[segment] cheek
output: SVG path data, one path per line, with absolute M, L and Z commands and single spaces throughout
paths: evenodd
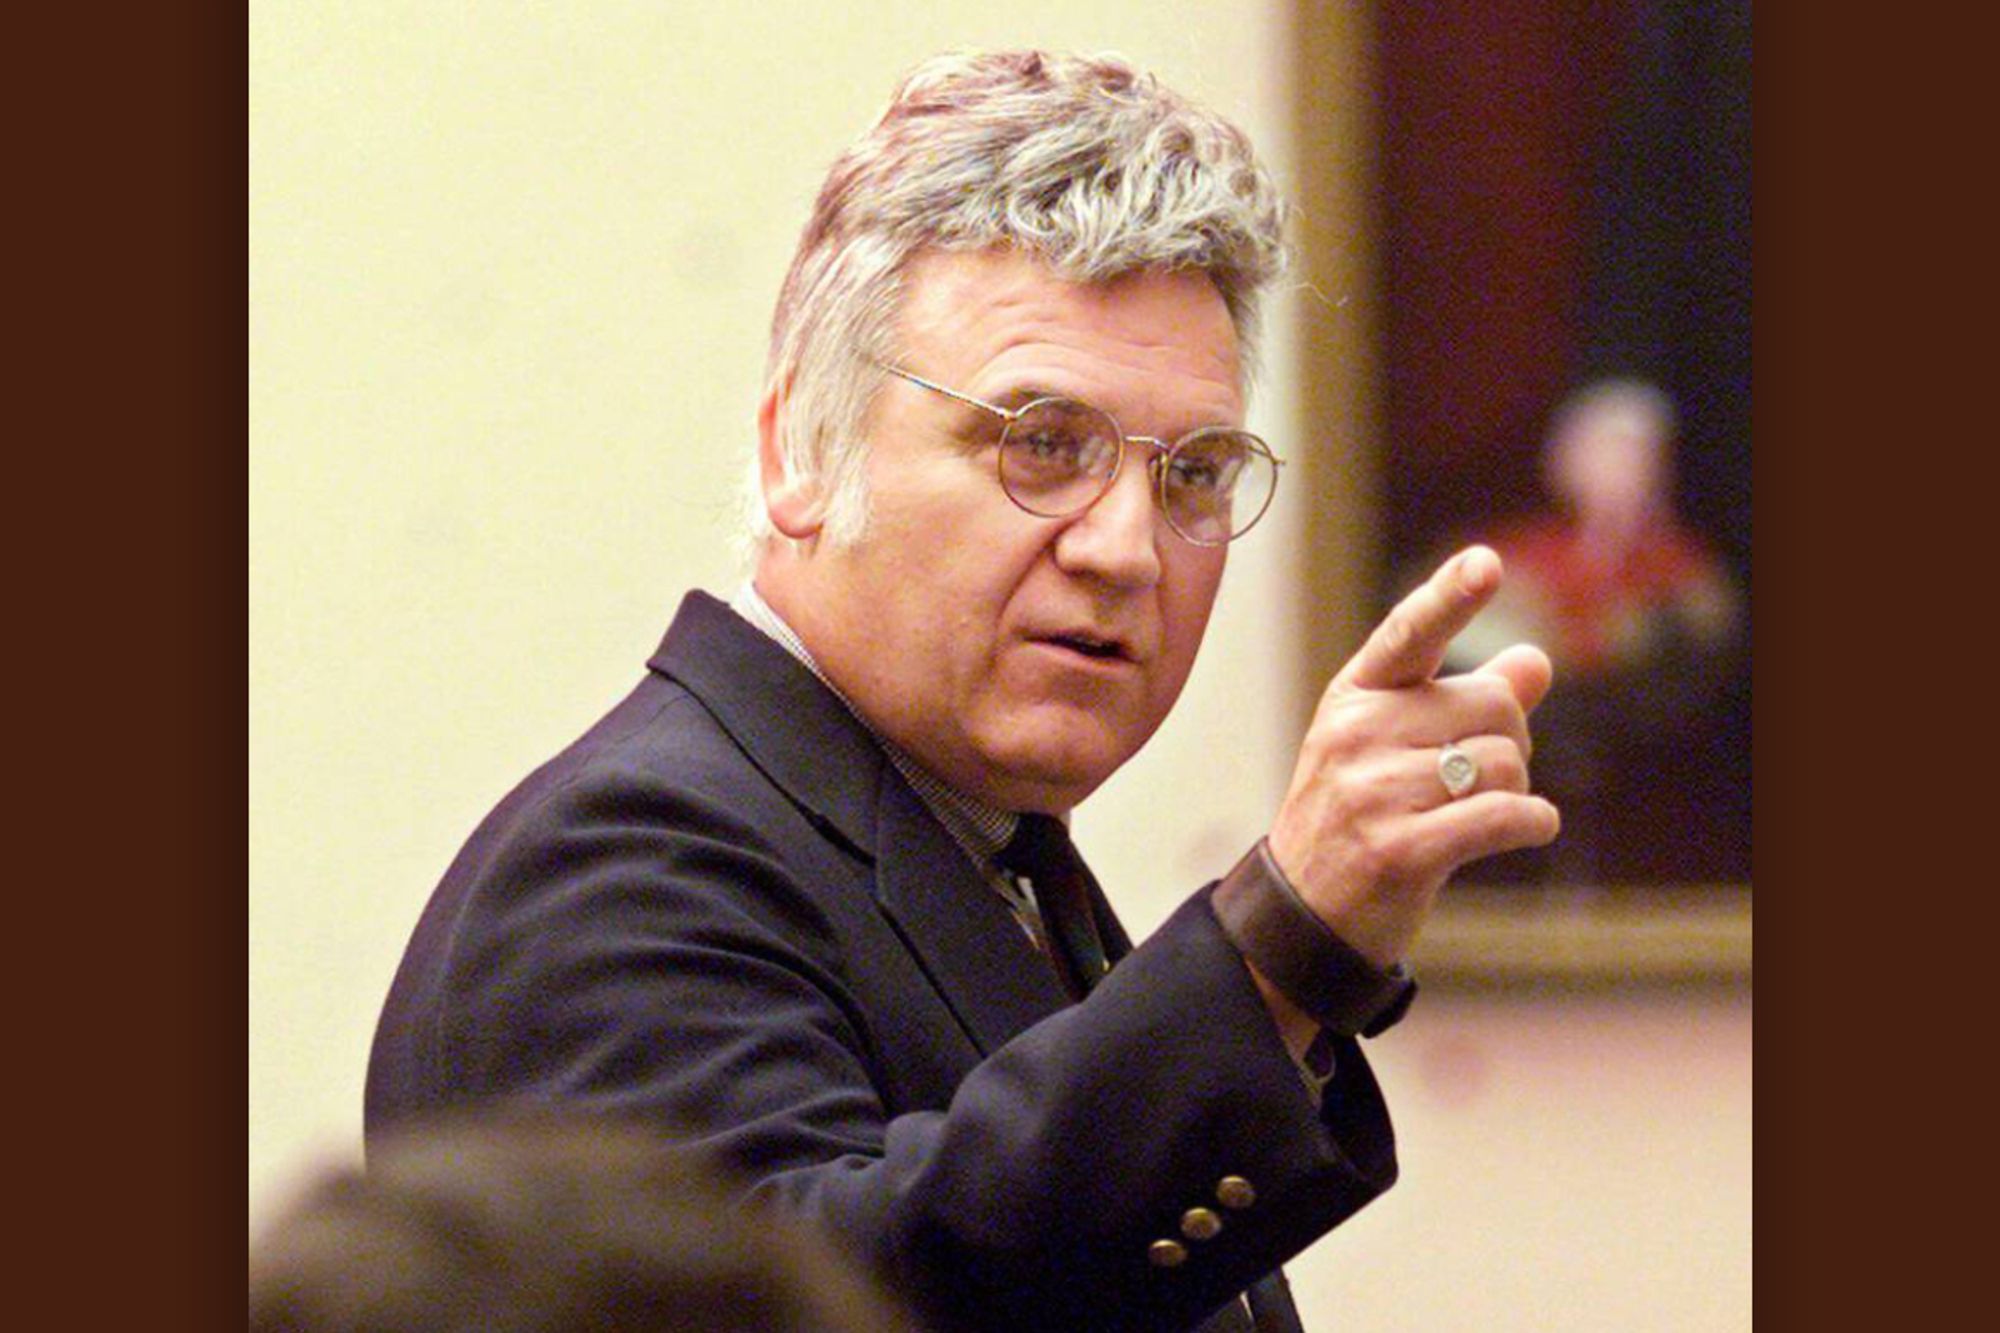
M 1191 565 L 1172 582 L 1163 599 L 1162 611 L 1170 657 L 1176 662 L 1181 677 L 1189 670 L 1203 639 L 1220 583 L 1223 566 L 1222 553 L 1216 554 Z
M 1014 509 L 1002 499 L 999 510 L 990 504 L 965 507 L 940 518 L 920 574 L 939 594 L 942 618 L 955 622 L 965 633 L 988 639 L 996 635 L 1027 586 L 1038 582 L 1054 529 Z
M 958 691 L 973 689 L 993 669 L 1015 594 L 1034 561 L 1032 551 L 1006 539 L 1007 534 L 964 522 L 934 528 L 930 540 L 907 547 L 913 557 L 899 562 L 892 576 L 898 581 L 894 590 L 905 635 L 924 642 L 923 656 L 939 681 Z

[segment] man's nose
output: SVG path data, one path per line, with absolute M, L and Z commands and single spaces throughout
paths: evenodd
M 1157 584 L 1161 571 L 1159 543 L 1174 538 L 1159 509 L 1145 447 L 1128 443 L 1126 456 L 1111 487 L 1089 508 L 1065 524 L 1055 540 L 1056 563 L 1067 572 L 1092 575 L 1116 585 L 1139 588 Z

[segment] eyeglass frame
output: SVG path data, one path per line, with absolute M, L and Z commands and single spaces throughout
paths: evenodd
M 1098 491 L 1081 505 L 1061 513 L 1047 514 L 1028 508 L 1007 485 L 1002 454 L 996 454 L 995 470 L 1002 492 L 1015 507 L 1035 517 L 1054 519 L 1070 518 L 1088 511 L 1109 493 L 1122 469 L 1127 443 L 1149 445 L 1160 459 L 1169 458 L 1188 440 L 1209 430 L 1226 430 L 1251 442 L 1274 465 L 1270 491 L 1257 513 L 1244 526 L 1220 541 L 1204 541 L 1187 534 L 1174 519 L 1166 500 L 1164 472 L 1155 477 L 1155 489 L 1160 513 L 1176 536 L 1192 545 L 1211 548 L 1224 547 L 1241 538 L 1259 523 L 1275 498 L 1279 473 L 1286 461 L 1278 456 L 1260 436 L 1237 427 L 1201 426 L 1170 442 L 1148 435 L 1127 435 L 1111 411 L 1066 395 L 1043 394 L 1012 410 L 937 383 L 890 362 L 875 361 L 876 367 L 905 381 L 999 417 L 1006 423 L 1000 440 L 1004 447 L 1009 429 L 1027 413 L 1046 402 L 1068 402 L 1097 413 L 1111 423 L 1119 441 L 1117 456 Z

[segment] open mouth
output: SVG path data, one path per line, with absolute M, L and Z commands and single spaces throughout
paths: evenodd
M 1114 661 L 1129 660 L 1129 654 L 1121 644 L 1115 641 L 1097 639 L 1089 636 L 1064 634 L 1050 636 L 1043 641 L 1097 660 Z

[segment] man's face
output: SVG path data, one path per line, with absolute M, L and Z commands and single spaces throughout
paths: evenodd
M 1196 547 L 1172 532 L 1159 511 L 1142 447 L 1131 446 L 1113 488 L 1086 512 L 1060 520 L 1020 511 L 1000 488 L 995 461 L 1002 421 L 990 414 L 893 377 L 877 394 L 866 426 L 870 515 L 865 536 L 847 548 L 780 554 L 760 568 L 759 586 L 800 633 L 824 671 L 877 729 L 950 784 L 1006 808 L 1064 811 L 1082 800 L 1146 742 L 1177 699 L 1196 656 L 1225 564 L 1225 548 Z M 1018 253 L 926 253 L 908 271 L 899 334 L 904 369 L 1003 408 L 1057 393 L 1108 409 L 1126 432 L 1171 440 L 1199 426 L 1242 423 L 1236 336 L 1224 302 L 1205 275 L 1149 273 L 1098 286 L 1070 285 Z

